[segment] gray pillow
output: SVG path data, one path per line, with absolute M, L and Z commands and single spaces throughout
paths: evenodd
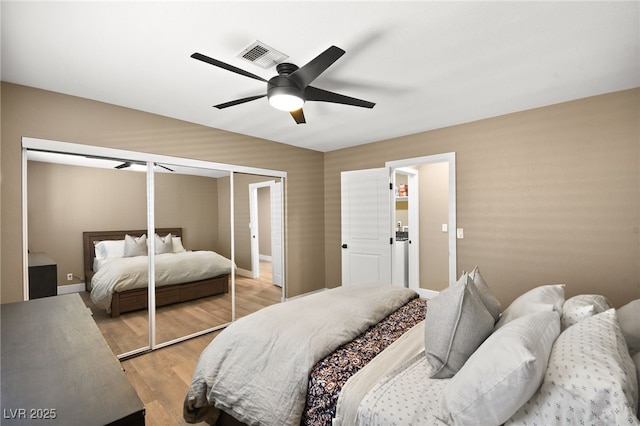
M 494 319 L 485 306 L 480 297 L 474 283 L 468 275 L 464 274 L 461 279 L 441 292 L 427 303 L 427 310 L 425 324 L 425 355 L 432 368 L 431 378 L 448 378 L 453 377 L 471 355 L 493 330 Z
M 131 236 L 127 234 L 125 236 L 124 257 L 147 256 L 148 252 L 146 240 L 146 234 L 136 238 Z
M 155 234 L 155 254 L 173 253 L 173 247 L 172 234 L 170 233 L 165 236 L 166 237 L 161 237 L 157 234 Z
M 478 266 L 475 266 L 474 270 L 469 274 L 475 285 L 479 293 L 481 299 L 485 305 L 490 314 L 493 316 L 496 322 L 500 316 L 502 310 L 500 302 L 498 300 L 491 291 L 489 287 L 481 275 Z
M 630 352 L 632 355 L 640 351 L 640 299 L 637 299 L 617 309 L 617 318 L 621 328 Z

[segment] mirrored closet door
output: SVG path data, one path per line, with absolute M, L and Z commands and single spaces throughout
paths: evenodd
M 121 359 L 224 327 L 236 318 L 236 276 L 242 281 L 240 317 L 268 304 L 281 302 L 284 294 L 284 173 L 208 162 L 28 138 L 23 138 L 25 172 L 23 177 L 25 238 L 25 295 L 30 293 L 31 282 L 26 266 L 32 253 L 54 253 L 57 266 L 56 293 L 79 292 L 112 350 Z M 263 230 L 268 228 L 278 252 L 274 255 L 261 253 L 265 271 L 276 265 L 277 285 L 271 276 L 262 287 L 246 285 L 255 272 L 258 277 L 263 274 L 251 266 L 251 254 L 245 254 L 245 247 L 251 247 L 249 194 L 269 189 L 269 200 L 273 200 L 273 227 L 262 224 Z M 167 277 L 167 272 L 182 268 L 163 265 L 162 257 L 172 257 L 181 264 L 181 253 L 205 258 L 205 269 L 210 267 L 214 256 L 228 267 L 209 272 L 209 276 Z M 106 265 L 135 264 L 137 269 L 115 272 Z M 235 245 L 240 245 L 240 261 L 236 261 Z M 199 268 L 185 261 L 189 272 Z M 234 178 L 242 182 L 238 190 L 234 186 Z M 242 229 L 241 236 L 233 236 L 236 229 Z M 188 285 L 174 287 L 176 280 Z M 263 206 L 261 212 L 272 210 Z M 67 287 L 66 276 L 71 276 Z
M 154 242 L 155 300 L 156 306 L 155 317 L 156 343 L 161 344 L 225 325 L 232 321 L 232 277 L 231 244 L 228 236 L 230 232 L 230 215 L 231 173 L 227 171 L 181 166 L 174 164 L 154 164 L 154 217 L 155 231 Z
M 27 156 L 27 197 L 28 238 L 27 242 L 29 263 L 36 257 L 46 255 L 57 266 L 53 296 L 59 292 L 78 292 L 91 311 L 113 353 L 123 354 L 149 347 L 149 314 L 146 305 L 126 315 L 112 312 L 113 295 L 121 286 L 136 285 L 132 277 L 125 284 L 118 284 L 108 268 L 121 268 L 125 258 L 124 235 L 128 233 L 138 238 L 147 230 L 147 186 L 145 173 L 130 167 L 121 167 L 122 161 L 46 152 L 28 151 Z M 136 263 L 136 275 L 144 275 L 148 269 L 145 257 Z M 29 290 L 41 285 L 32 271 L 36 268 L 29 266 Z
M 236 312 L 238 317 L 244 316 L 256 311 L 265 304 L 277 303 L 284 298 L 284 225 L 283 180 L 272 176 L 244 173 L 234 173 L 234 251 L 237 268 L 236 285 Z

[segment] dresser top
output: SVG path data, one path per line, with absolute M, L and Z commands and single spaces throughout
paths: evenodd
M 132 423 L 121 423 L 123 419 L 139 418 L 144 425 L 144 405 L 127 379 L 119 362 L 108 346 L 79 295 L 71 294 L 0 305 L 1 319 L 1 401 L 3 409 L 2 425 L 25 424 L 70 425 L 136 424 Z M 30 416 L 44 415 L 52 409 L 56 418 L 45 420 Z
M 56 265 L 56 262 L 52 259 L 45 253 L 28 253 L 28 267 L 46 266 L 51 265 Z

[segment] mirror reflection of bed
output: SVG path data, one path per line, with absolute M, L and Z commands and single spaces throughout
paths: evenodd
M 178 336 L 188 335 L 197 330 L 208 328 L 212 324 L 223 324 L 231 320 L 231 293 L 226 293 L 156 308 L 156 318 L 163 326 L 157 328 L 156 336 L 158 341 L 168 341 Z M 81 296 L 92 312 L 97 325 L 114 353 L 118 354 L 125 353 L 140 346 L 140 341 L 147 338 L 148 329 L 148 313 L 147 309 L 124 313 L 114 318 L 104 310 L 96 307 L 91 301 L 89 292 L 82 292 Z M 236 318 L 240 318 L 258 310 L 262 307 L 280 302 L 281 294 L 281 289 L 272 283 L 271 272 L 271 262 L 261 260 L 260 277 L 256 279 L 240 276 L 236 276 Z

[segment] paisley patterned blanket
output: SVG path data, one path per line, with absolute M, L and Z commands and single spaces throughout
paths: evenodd
M 312 370 L 310 376 L 305 409 L 301 424 L 318 426 L 322 425 L 330 426 L 336 411 L 336 406 L 341 389 L 350 377 L 365 366 L 370 361 L 403 334 L 425 318 L 426 306 L 426 299 L 414 299 L 350 342 L 343 345 L 315 365 Z

